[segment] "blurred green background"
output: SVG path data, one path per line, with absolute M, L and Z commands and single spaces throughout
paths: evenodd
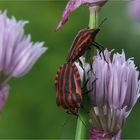
M 15 16 L 18 20 L 20 19 L 29 20 L 30 23 L 25 28 L 26 33 L 31 33 L 33 41 L 45 41 L 45 45 L 50 49 L 43 55 L 28 74 L 22 78 L 18 79 L 14 79 L 10 82 L 11 88 L 10 95 L 7 103 L 3 111 L 0 116 L 0 138 L 49 138 L 47 139 L 56 138 L 64 138 L 62 139 L 70 138 L 74 138 L 75 132 L 76 122 L 76 118 L 69 115 L 65 113 L 65 111 L 57 107 L 55 101 L 55 91 L 53 82 L 57 69 L 61 64 L 65 62 L 65 58 L 68 50 L 76 34 L 79 30 L 88 26 L 89 11 L 85 5 L 81 7 L 70 16 L 69 21 L 58 33 L 54 32 L 55 29 L 61 17 L 64 8 L 66 4 L 66 1 L 5 1 L 0 0 L 0 9 L 2 10 L 7 9 L 9 16 Z M 140 68 L 140 33 L 137 32 L 140 27 L 128 16 L 127 11 L 127 1 L 109 1 L 102 9 L 100 13 L 100 21 L 107 17 L 108 20 L 101 26 L 101 31 L 98 35 L 97 41 L 110 49 L 115 49 L 120 52 L 123 48 L 125 50 L 127 57 L 135 57 L 135 62 L 138 68 Z M 123 130 L 123 138 L 128 139 L 140 138 L 140 103 L 137 103 L 131 114 L 127 120 Z

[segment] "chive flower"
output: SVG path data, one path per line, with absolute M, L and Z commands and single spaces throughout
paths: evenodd
M 46 47 L 43 47 L 44 43 L 42 42 L 38 42 L 34 43 L 31 41 L 31 37 L 30 35 L 26 36 L 24 34 L 24 25 L 29 22 L 21 20 L 19 21 L 18 21 L 14 18 L 16 17 L 9 18 L 7 17 L 7 13 L 5 12 L 0 12 L 0 112 L 6 100 L 7 99 L 9 90 L 9 85 L 6 83 L 13 77 L 20 77 L 26 74 L 32 67 L 38 59 L 47 49 Z
M 133 0 L 129 2 L 128 7 L 128 11 L 130 16 L 136 21 L 140 22 L 140 0 Z
M 100 7 L 104 5 L 107 1 L 108 0 L 69 0 L 69 2 L 67 4 L 65 9 L 64 10 L 61 20 L 58 25 L 56 29 L 57 32 L 67 21 L 71 13 L 75 11 L 77 9 L 82 5 L 87 5 L 89 7 L 97 6 Z
M 87 78 L 89 81 L 87 87 L 90 92 L 89 95 L 91 107 L 90 111 L 91 121 L 92 126 L 90 132 L 90 140 L 94 139 L 95 140 L 109 138 L 117 140 L 120 139 L 121 135 L 121 131 L 124 124 L 127 118 L 139 97 L 140 95 L 140 81 L 138 80 L 139 74 L 133 60 L 133 58 L 128 58 L 130 59 L 126 60 L 124 51 L 123 50 L 121 54 L 117 53 L 114 53 L 112 61 L 110 57 L 111 53 L 107 50 L 105 50 L 104 53 L 106 60 L 107 61 L 105 61 L 103 56 L 98 53 L 97 56 L 94 56 L 93 69 L 94 70 L 90 70 L 90 66 L 84 62 L 84 58 L 82 58 L 82 62 L 83 62 L 86 73 Z

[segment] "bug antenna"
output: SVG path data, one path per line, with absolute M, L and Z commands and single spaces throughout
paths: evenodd
M 70 116 L 68 116 L 65 120 L 63 124 L 62 123 L 61 127 L 64 127 L 69 120 L 70 118 Z
M 87 79 L 84 84 L 82 88 L 82 89 L 86 88 L 87 84 L 89 81 L 89 79 Z
M 100 26 L 108 19 L 106 18 L 105 17 L 99 25 L 98 28 L 100 28 Z
M 86 128 L 87 128 L 87 127 L 84 121 L 82 120 L 80 115 L 78 113 L 77 118 L 78 116 L 80 120 Z

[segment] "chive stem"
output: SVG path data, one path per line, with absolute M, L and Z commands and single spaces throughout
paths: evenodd
M 76 129 L 75 140 L 83 140 L 88 139 L 88 132 L 89 118 L 89 114 L 84 109 L 80 108 L 79 111 L 78 115 L 79 113 L 79 115 L 77 119 L 77 124 Z M 92 29 L 97 27 L 98 23 L 98 15 L 95 9 L 95 7 L 90 7 L 89 10 L 90 10 L 89 23 L 89 28 Z M 86 109 L 89 110 L 89 100 L 87 96 L 84 100 L 83 98 L 83 106 L 86 106 Z M 92 50 L 93 52 L 95 51 L 93 50 Z M 86 61 L 89 62 L 91 61 Z

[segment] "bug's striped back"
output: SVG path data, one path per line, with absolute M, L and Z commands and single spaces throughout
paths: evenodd
M 82 101 L 82 97 L 81 82 L 80 75 L 78 70 L 75 64 L 73 63 L 65 63 L 67 64 L 62 64 L 59 68 L 56 74 L 55 82 L 56 92 L 56 101 L 58 106 L 67 110 L 68 110 L 68 112 L 73 114 L 77 112 L 79 107 L 80 107 Z
M 78 33 L 75 38 L 70 49 L 68 53 L 67 60 L 67 62 L 73 62 L 83 55 L 88 48 L 91 44 L 92 42 L 95 38 L 97 34 L 100 30 L 101 29 L 96 28 L 98 29 L 94 28 L 96 29 L 84 29 L 79 32 Z

